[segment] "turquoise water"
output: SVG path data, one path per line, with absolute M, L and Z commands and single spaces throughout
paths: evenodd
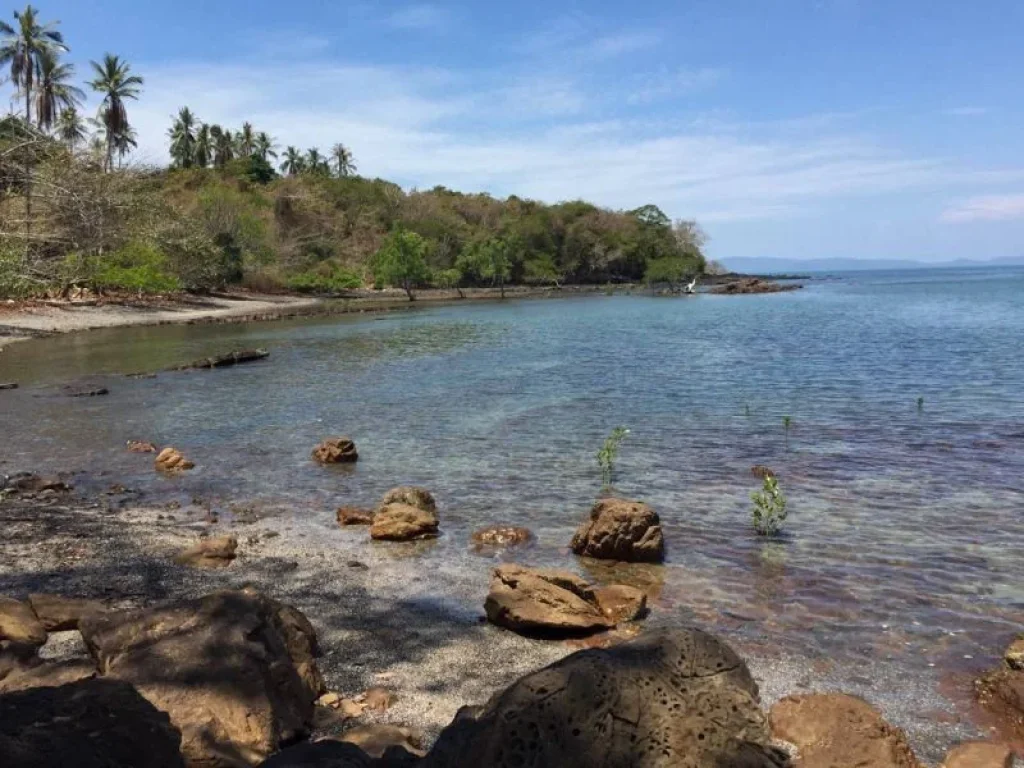
M 333 509 L 340 504 L 371 504 L 394 484 L 423 484 L 439 496 L 444 537 L 419 555 L 429 567 L 466 569 L 486 584 L 487 562 L 467 548 L 468 533 L 482 524 L 506 522 L 529 526 L 539 535 L 536 547 L 512 556 L 533 564 L 574 566 L 564 547 L 601 488 L 595 453 L 613 426 L 630 427 L 617 467 L 616 491 L 652 503 L 665 522 L 669 547 L 667 567 L 634 568 L 625 574 L 590 570 L 597 578 L 634 579 L 656 595 L 651 622 L 697 621 L 729 630 L 743 645 L 846 659 L 896 657 L 911 667 L 963 665 L 964 656 L 991 659 L 1024 622 L 1024 268 L 861 274 L 810 282 L 804 291 L 762 296 L 667 298 L 620 296 L 448 306 L 380 316 L 226 326 L 187 326 L 93 332 L 14 345 L 0 355 L 0 380 L 21 380 L 22 390 L 0 393 L 0 426 L 4 439 L 1 470 L 82 470 L 78 485 L 97 489 L 118 481 L 156 501 L 197 496 L 225 511 L 231 502 L 257 502 L 333 532 Z M 74 376 L 152 369 L 241 346 L 264 346 L 272 352 L 267 362 L 212 372 L 167 373 L 153 379 L 104 378 L 111 395 L 87 399 L 44 397 L 51 383 Z M 791 502 L 785 538 L 769 543 L 750 533 L 749 516 L 753 464 L 772 466 Z M 173 480 L 154 475 L 150 456 L 129 455 L 122 446 L 129 438 L 176 445 L 198 464 L 194 472 Z M 308 459 L 313 444 L 332 433 L 354 437 L 362 458 L 353 468 L 322 469 Z

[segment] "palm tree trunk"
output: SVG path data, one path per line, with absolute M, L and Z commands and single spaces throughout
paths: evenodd
M 31 126 L 31 91 L 32 87 L 31 82 L 26 82 L 25 93 L 26 123 Z

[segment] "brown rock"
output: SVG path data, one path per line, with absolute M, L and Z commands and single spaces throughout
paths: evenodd
M 297 668 L 306 661 L 296 653 L 315 644 L 315 637 L 295 637 L 296 621 L 291 609 L 258 593 L 249 590 L 220 592 L 198 599 L 134 612 L 110 613 L 82 620 L 81 632 L 103 676 L 129 682 L 157 708 L 168 713 L 182 735 L 182 751 L 190 765 L 215 767 L 254 764 L 309 732 L 316 696 Z
M 809 694 L 786 697 L 772 707 L 769 717 L 773 736 L 796 746 L 799 752 L 801 768 L 834 768 L 838 766 L 856 765 L 865 768 L 920 768 L 903 731 L 887 723 L 876 709 L 860 698 L 843 694 Z
M 32 663 L 19 666 L 0 679 L 0 693 L 7 693 L 39 687 L 55 687 L 94 677 L 98 674 L 95 667 L 90 661 L 74 660 L 59 662 L 44 662 L 34 659 Z
M 489 593 L 484 604 L 488 620 L 495 624 L 520 632 L 532 633 L 581 634 L 612 628 L 615 622 L 604 614 L 590 585 L 572 573 L 549 569 L 530 569 L 514 564 L 506 564 L 494 569 Z
M 534 538 L 532 532 L 525 528 L 512 526 L 492 526 L 475 531 L 470 538 L 477 549 L 496 548 L 506 548 L 520 546 L 532 542 Z
M 438 533 L 439 523 L 436 513 L 402 503 L 389 503 L 379 508 L 374 517 L 370 530 L 371 538 L 379 540 L 404 541 L 436 537 Z
M 312 453 L 312 458 L 322 464 L 351 463 L 358 460 L 358 453 L 354 442 L 346 437 L 325 439 L 315 447 Z
M 397 503 L 409 505 L 428 512 L 436 512 L 436 501 L 429 491 L 420 487 L 402 486 L 389 490 L 382 499 L 381 506 Z
M 106 607 L 98 601 L 45 594 L 30 594 L 29 599 L 30 604 L 43 626 L 48 632 L 73 630 L 78 629 L 79 623 L 82 618 L 105 611 Z
M 176 556 L 175 560 L 178 564 L 202 568 L 227 568 L 236 557 L 237 539 L 232 536 L 222 536 L 220 537 L 200 539 L 196 544 L 184 550 Z
M 179 750 L 181 736 L 170 723 L 167 714 L 159 711 L 129 684 L 113 680 L 93 679 L 55 687 L 39 687 L 0 696 L 0 763 L 6 768 L 43 768 L 51 766 L 82 768 L 125 768 L 137 766 L 148 768 L 186 768 Z
M 1013 641 L 1007 649 L 1004 655 L 1004 660 L 1006 664 L 1010 669 L 1019 671 L 1024 670 L 1024 634 Z
M 370 687 L 362 696 L 367 709 L 374 711 L 381 712 L 385 711 L 391 708 L 397 699 L 394 693 L 383 688 L 377 687 Z
M 155 466 L 158 471 L 173 473 L 193 469 L 195 464 L 189 460 L 179 451 L 172 447 L 167 447 L 162 450 L 155 459 Z
M 1012 768 L 1013 754 L 1007 745 L 990 742 L 968 742 L 954 748 L 948 753 L 941 768 Z
M 603 614 L 616 625 L 625 622 L 639 620 L 646 612 L 646 593 L 634 587 L 626 585 L 612 585 L 593 589 L 599 607 Z
M 659 516 L 645 503 L 618 499 L 604 499 L 597 502 L 592 509 L 588 520 L 582 523 L 572 539 L 571 548 L 576 554 L 589 557 L 631 562 L 661 562 L 664 558 L 664 541 Z
M 628 766 L 632 768 L 673 768 L 684 765 L 694 768 L 776 768 L 784 761 L 769 745 L 768 727 L 758 704 L 758 690 L 745 664 L 729 647 L 711 635 L 694 629 L 653 632 L 614 648 L 584 650 L 520 679 L 481 708 L 464 708 L 442 733 L 421 766 L 428 768 L 453 766 L 593 768 L 597 766 Z
M 159 449 L 153 444 L 149 442 L 130 440 L 125 444 L 129 452 L 142 453 L 156 453 Z
M 0 597 L 0 650 L 9 649 L 17 655 L 30 654 L 47 641 L 47 632 L 29 604 L 7 597 Z
M 1013 669 L 1006 664 L 974 682 L 978 702 L 994 717 L 997 729 L 1005 739 L 1024 745 L 1024 671 Z
M 415 755 L 423 755 L 422 747 L 423 735 L 412 729 L 400 726 L 385 724 L 369 724 L 357 726 L 347 731 L 340 737 L 343 742 L 356 745 L 371 757 L 381 758 L 387 750 L 397 747 Z
M 750 469 L 753 475 L 761 479 L 765 479 L 768 477 L 774 477 L 775 475 L 774 471 L 768 467 L 763 465 L 755 465 Z
M 374 514 L 373 510 L 359 508 L 348 506 L 337 509 L 337 520 L 340 526 L 369 525 L 373 524 Z

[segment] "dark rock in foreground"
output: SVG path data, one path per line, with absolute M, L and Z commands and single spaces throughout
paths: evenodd
M 659 516 L 645 503 L 619 499 L 604 499 L 597 502 L 592 509 L 589 518 L 580 525 L 571 542 L 572 551 L 581 556 L 629 562 L 661 562 L 664 558 L 664 540 Z
M 54 687 L 42 687 L 0 696 L 0 763 L 6 768 L 51 768 L 56 765 L 80 768 L 184 768 L 185 764 L 179 751 L 180 734 L 170 723 L 168 716 L 144 698 L 130 685 L 121 681 L 95 679 Z
M 480 708 L 463 708 L 420 764 L 424 768 L 454 768 L 463 766 L 581 768 L 665 768 L 685 765 L 694 768 L 775 768 L 785 763 L 781 755 L 769 746 L 768 727 L 758 703 L 758 689 L 745 664 L 729 647 L 711 635 L 694 628 L 655 632 L 614 648 L 582 651 L 521 679 Z

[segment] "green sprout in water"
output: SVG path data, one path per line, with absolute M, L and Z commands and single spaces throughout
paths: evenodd
M 745 416 L 749 418 L 751 414 L 751 410 L 749 404 L 745 404 L 744 408 L 745 410 Z
M 779 486 L 777 478 L 771 474 L 767 474 L 764 478 L 762 490 L 750 494 L 753 502 L 752 519 L 754 530 L 758 535 L 767 536 L 773 536 L 777 535 L 787 517 L 786 507 L 787 501 Z
M 783 418 L 786 445 L 787 449 L 789 444 L 788 441 L 789 433 L 791 425 L 791 418 L 789 415 L 785 415 Z
M 614 472 L 614 464 L 617 457 L 620 444 L 631 431 L 627 428 L 620 426 L 615 428 L 605 440 L 602 448 L 598 451 L 596 456 L 602 475 L 603 487 L 607 488 L 611 486 Z
M 923 411 L 924 402 L 924 398 L 922 397 L 918 397 L 917 400 L 917 408 L 918 412 Z

